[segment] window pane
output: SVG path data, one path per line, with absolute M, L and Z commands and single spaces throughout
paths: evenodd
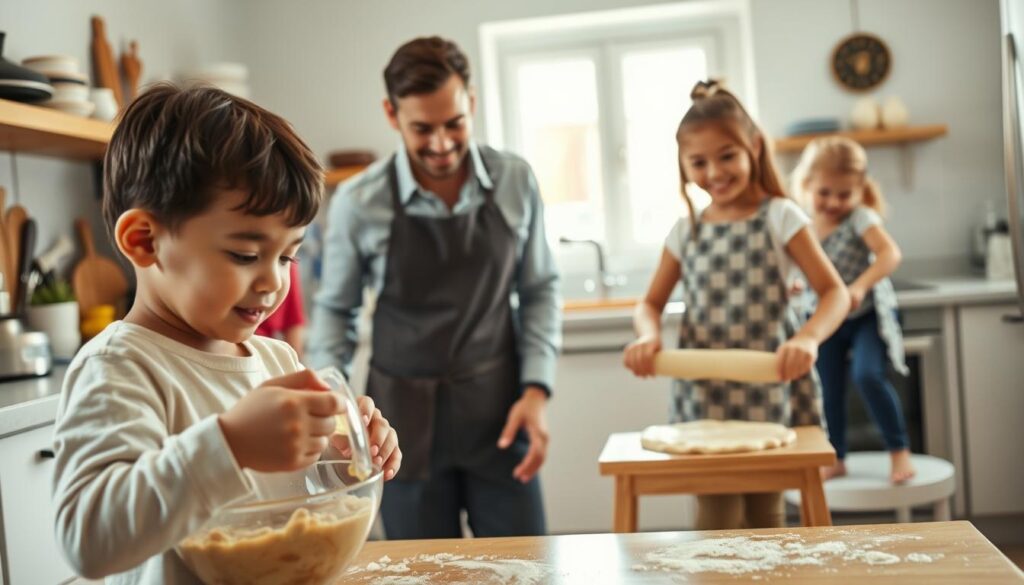
M 677 46 L 651 49 L 625 51 L 621 58 L 622 86 L 626 128 L 626 158 L 627 178 L 632 214 L 632 240 L 639 244 L 652 244 L 661 242 L 673 224 L 686 210 L 680 192 L 675 131 L 679 121 L 691 104 L 689 93 L 695 83 L 707 77 L 707 56 L 702 48 Z M 703 201 L 695 199 L 694 204 L 700 206 Z
M 559 236 L 602 239 L 604 235 L 597 92 L 595 65 L 591 59 L 575 57 L 537 60 L 522 63 L 515 72 L 518 88 L 518 121 L 521 153 L 530 163 L 536 174 L 541 192 L 545 200 L 548 232 L 555 241 Z

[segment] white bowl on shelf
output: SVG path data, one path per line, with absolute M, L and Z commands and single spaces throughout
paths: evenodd
M 89 87 L 87 86 L 72 82 L 51 82 L 54 88 L 54 92 L 51 100 L 58 102 L 89 102 Z
M 58 101 L 50 100 L 39 104 L 44 107 L 64 112 L 73 115 L 83 117 L 90 117 L 94 111 L 96 107 L 94 103 L 87 101 Z
M 68 55 L 58 55 L 45 55 L 29 57 L 22 60 L 22 65 L 42 73 L 47 74 L 48 72 L 70 74 L 75 75 L 79 74 L 79 64 L 76 58 Z

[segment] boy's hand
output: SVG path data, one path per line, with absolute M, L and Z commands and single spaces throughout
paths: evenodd
M 357 401 L 364 424 L 366 424 L 370 447 L 370 454 L 374 465 L 380 466 L 384 473 L 384 480 L 387 481 L 394 478 L 401 465 L 402 455 L 398 442 L 397 433 L 383 416 L 380 410 L 376 408 L 372 399 L 366 396 L 358 396 Z M 331 435 L 331 443 L 345 457 L 351 457 L 351 452 L 347 435 L 335 433 Z
M 233 455 L 241 467 L 264 472 L 291 471 L 301 469 L 317 461 L 328 443 L 328 438 L 335 429 L 335 416 L 341 409 L 340 401 L 312 371 L 304 370 L 269 380 L 247 394 L 230 409 L 219 416 L 218 421 Z
M 848 288 L 851 303 L 850 312 L 855 311 L 861 304 L 867 293 L 865 289 L 860 286 L 852 283 Z
M 543 390 L 533 387 L 528 387 L 521 397 L 513 405 L 509 412 L 505 426 L 498 440 L 498 448 L 507 449 L 513 442 L 520 428 L 525 428 L 529 441 L 529 448 L 527 453 L 513 471 L 513 477 L 524 484 L 530 481 L 536 474 L 545 461 L 549 437 L 545 414 L 547 395 Z
M 654 357 L 662 348 L 661 337 L 656 337 L 642 336 L 628 345 L 624 352 L 623 361 L 624 365 L 636 375 L 640 377 L 649 377 L 654 376 Z
M 818 346 L 817 342 L 811 337 L 796 335 L 781 345 L 776 352 L 778 372 L 781 380 L 788 381 L 798 378 L 808 373 L 813 366 L 817 358 Z

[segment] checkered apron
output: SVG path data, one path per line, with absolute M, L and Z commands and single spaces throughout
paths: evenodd
M 848 320 L 862 316 L 871 311 L 876 311 L 879 333 L 887 347 L 889 360 L 897 371 L 904 375 L 909 373 L 905 360 L 901 329 L 896 317 L 897 303 L 895 291 L 889 278 L 882 278 L 865 296 L 860 306 L 847 317 Z M 822 247 L 847 285 L 853 282 L 869 267 L 873 260 L 873 254 L 862 238 L 857 234 L 850 216 L 821 242 Z M 816 297 L 812 294 L 812 307 L 816 305 Z
M 768 200 L 754 216 L 743 221 L 710 224 L 698 221 L 696 238 L 691 237 L 684 243 L 682 270 L 683 297 L 686 307 L 682 321 L 679 344 L 681 348 L 706 349 L 747 349 L 773 352 L 798 330 L 798 314 L 788 305 L 784 280 L 767 225 Z M 755 384 L 713 380 L 675 380 L 673 390 L 673 422 L 703 419 L 765 421 L 794 426 L 823 424 L 820 382 L 813 368 L 809 374 L 793 382 L 777 384 Z

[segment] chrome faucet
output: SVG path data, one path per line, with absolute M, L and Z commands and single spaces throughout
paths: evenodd
M 587 279 L 584 283 L 585 289 L 589 292 L 598 289 L 599 298 L 603 300 L 609 298 L 609 292 L 613 288 L 625 285 L 626 279 L 624 275 L 614 275 L 609 273 L 606 269 L 606 256 L 604 248 L 602 244 L 596 240 L 590 239 L 576 239 L 568 238 L 563 236 L 558 241 L 562 244 L 583 244 L 593 246 L 596 252 L 597 258 L 598 278 L 595 285 L 595 279 Z

